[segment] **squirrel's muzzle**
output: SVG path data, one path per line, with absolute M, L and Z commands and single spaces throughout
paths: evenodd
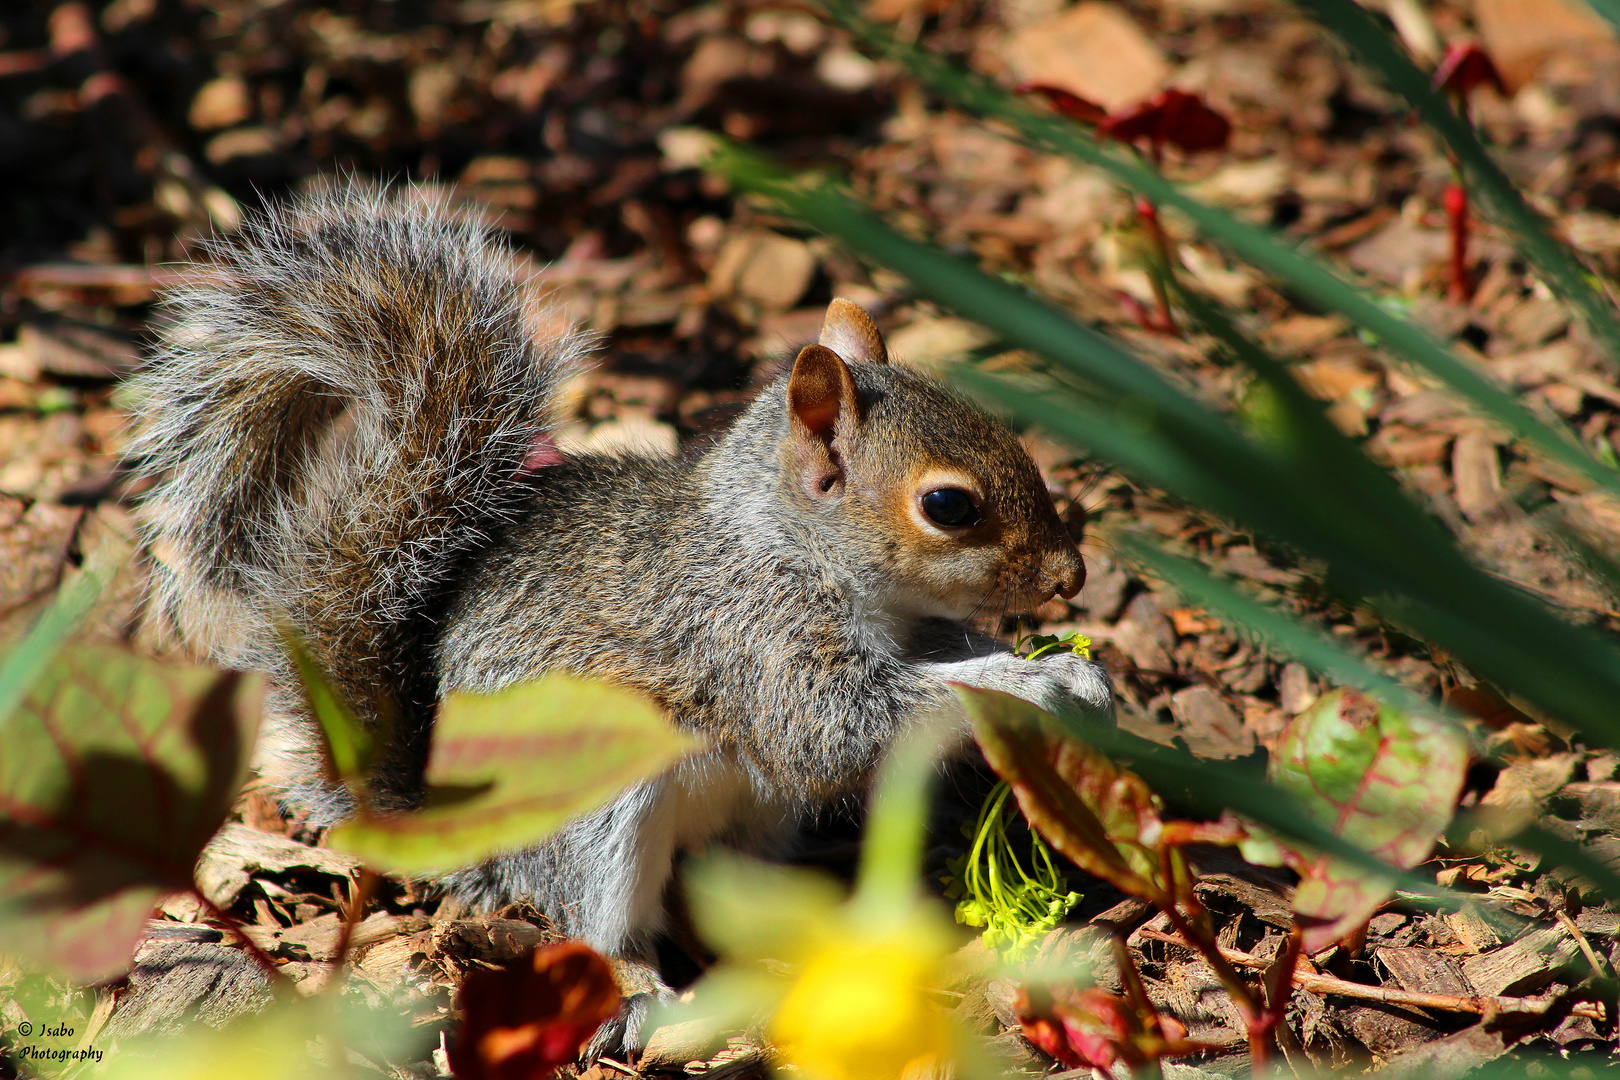
M 1049 587 L 1049 594 L 1071 599 L 1079 593 L 1085 582 L 1086 573 L 1083 561 L 1077 549 L 1071 546 L 1066 550 L 1061 549 L 1050 552 L 1044 561 L 1041 585 Z

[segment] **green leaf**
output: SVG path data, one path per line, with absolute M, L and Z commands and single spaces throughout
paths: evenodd
M 1268 770 L 1271 781 L 1301 798 L 1318 821 L 1392 865 L 1408 870 L 1424 861 L 1453 816 L 1469 758 L 1467 742 L 1453 725 L 1388 708 L 1351 690 L 1337 690 L 1324 695 L 1286 727 L 1274 749 Z M 1316 952 L 1361 926 L 1392 893 L 1388 882 L 1330 857 L 1293 852 L 1287 860 L 1302 876 L 1293 901 L 1308 952 Z
M 103 576 L 99 569 L 88 567 L 59 590 L 45 611 L 21 641 L 10 650 L 0 664 L 0 729 L 4 728 L 8 720 L 46 669 L 65 641 L 98 598 L 104 586 Z
M 427 773 L 429 796 L 425 809 L 389 815 L 364 814 L 332 830 L 330 844 L 386 872 L 409 875 L 446 871 L 472 865 L 498 853 L 532 846 L 573 818 L 593 810 L 633 784 L 649 779 L 705 744 L 672 728 L 657 707 L 640 695 L 614 685 L 557 674 L 490 695 L 452 693 L 441 701 Z
M 1543 868 L 1555 867 L 1559 876 L 1585 879 L 1605 899 L 1620 896 L 1620 872 L 1602 857 L 1600 849 L 1589 848 L 1576 841 L 1559 836 L 1514 811 L 1506 815 L 1494 812 L 1505 808 L 1485 807 L 1457 813 L 1449 829 L 1449 845 L 1456 851 L 1471 851 L 1482 834 L 1492 843 L 1506 845 L 1536 853 L 1544 858 Z
M 311 653 L 306 642 L 289 621 L 279 620 L 275 628 L 299 676 L 307 703 L 323 734 L 330 767 L 335 778 L 344 782 L 357 797 L 361 796 L 379 745 L 387 745 L 387 737 L 375 738 L 361 727 L 352 710 Z
M 1054 847 L 1081 868 L 1128 894 L 1161 905 L 1170 902 L 1172 884 L 1164 880 L 1157 837 L 1163 832 L 1159 801 L 1141 779 L 1082 742 L 1064 736 L 1050 726 L 1056 721 L 1035 705 L 999 691 L 952 684 L 970 717 L 976 739 L 989 765 L 1010 784 L 1024 816 Z
M 99 1080 L 204 1080 L 220 1076 L 237 1080 L 343 1080 L 396 1072 L 371 1063 L 402 1065 L 427 1057 L 436 1038 L 432 1026 L 421 1026 L 391 1005 L 372 1007 L 358 1004 L 352 995 L 323 994 L 278 1000 L 266 1011 L 217 1029 L 194 1023 L 174 1034 L 141 1036 L 119 1043 L 93 1074 Z
M 164 893 L 190 888 L 196 858 L 223 821 L 244 779 L 259 715 L 262 685 L 259 679 L 205 668 L 161 665 L 116 648 L 79 646 L 57 656 L 0 734 L 0 950 L 34 957 L 86 982 L 122 973 L 148 913 Z

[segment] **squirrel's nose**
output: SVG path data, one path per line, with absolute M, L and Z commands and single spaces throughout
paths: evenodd
M 1066 599 L 1071 599 L 1079 593 L 1084 584 L 1086 576 L 1085 566 L 1078 552 L 1072 548 L 1048 556 L 1046 570 L 1047 576 L 1053 583 L 1053 593 Z

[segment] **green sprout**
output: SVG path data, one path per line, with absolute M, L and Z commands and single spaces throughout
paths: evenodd
M 1008 834 L 1010 786 L 1003 780 L 992 789 L 970 833 L 974 844 L 967 855 L 947 862 L 947 896 L 957 900 L 955 919 L 965 925 L 984 928 L 983 939 L 986 947 L 1003 952 L 1008 959 L 1020 959 L 1047 933 L 1059 925 L 1082 897 L 1069 889 L 1045 842 L 1031 829 L 1029 871 L 1019 859 Z
M 1088 636 L 1074 631 L 1060 637 L 1052 635 L 1030 635 L 1019 640 L 1019 650 L 1029 646 L 1031 651 L 1023 654 L 1025 659 L 1034 660 L 1063 649 L 1067 649 L 1085 659 L 1091 659 L 1090 649 L 1092 642 Z
M 946 896 L 958 901 L 954 914 L 959 924 L 986 928 L 982 936 L 986 947 L 1003 952 L 1008 959 L 1020 959 L 1043 935 L 1058 926 L 1083 896 L 1067 889 L 1067 881 L 1057 869 L 1047 844 L 1031 828 L 1029 872 L 1015 853 L 1007 828 L 1013 812 L 1008 806 L 1011 787 L 1003 780 L 991 790 L 972 829 L 964 825 L 963 833 L 974 843 L 966 856 L 947 861 Z M 1031 661 L 1066 649 L 1089 660 L 1091 639 L 1074 631 L 1063 636 L 1033 635 L 1018 640 L 1018 651 Z

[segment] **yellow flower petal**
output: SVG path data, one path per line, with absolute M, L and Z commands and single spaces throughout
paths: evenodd
M 929 1001 L 928 986 L 937 981 L 940 954 L 935 934 L 902 934 L 875 940 L 856 938 L 827 944 L 810 955 L 776 1013 L 770 1031 L 785 1060 L 817 1080 L 895 1080 L 936 1060 L 949 1060 L 953 1050 L 952 1030 L 947 1017 Z

